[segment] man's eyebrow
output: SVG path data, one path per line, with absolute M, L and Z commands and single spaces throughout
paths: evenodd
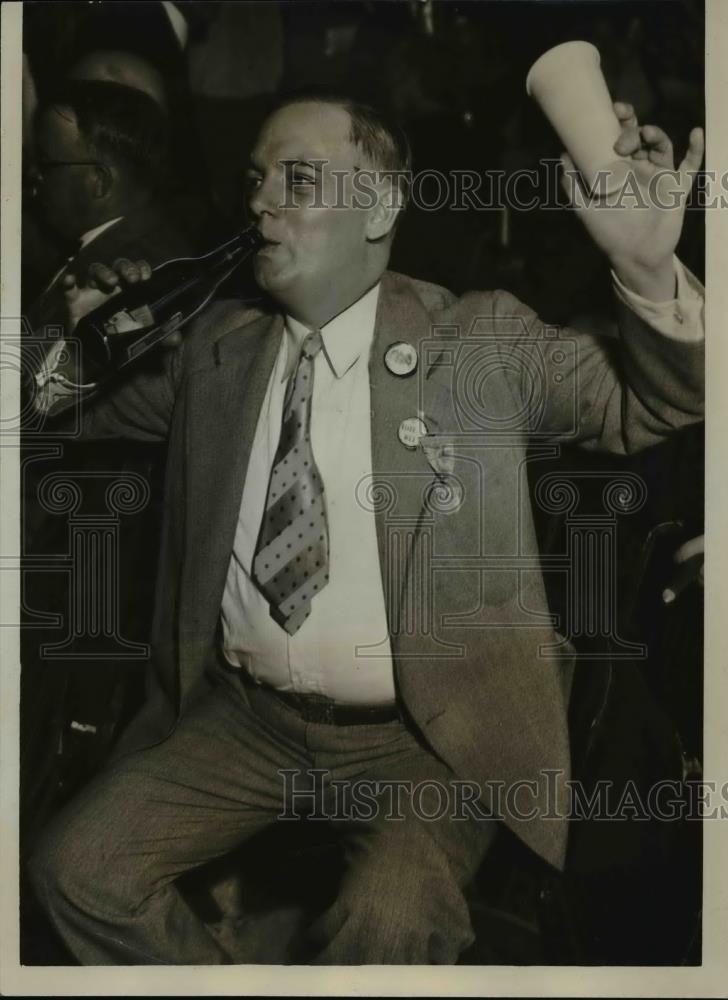
M 316 173 L 323 173 L 323 166 L 327 161 L 324 159 L 312 159 L 292 156 L 280 158 L 277 163 L 290 167 L 298 167 L 303 166 L 308 167 Z M 259 173 L 264 173 L 264 168 L 258 164 L 251 158 L 248 163 L 247 169 L 255 171 Z
M 308 167 L 317 173 L 321 173 L 323 168 L 323 164 L 328 161 L 324 159 L 319 159 L 303 157 L 297 157 L 294 156 L 281 158 L 278 162 L 287 166 L 293 166 L 297 167 L 302 166 Z

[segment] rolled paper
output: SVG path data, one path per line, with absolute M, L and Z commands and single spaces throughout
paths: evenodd
M 620 189 L 624 184 L 631 165 L 630 159 L 615 153 L 614 145 L 621 132 L 621 125 L 614 111 L 612 101 L 601 69 L 599 52 L 592 44 L 582 41 L 574 41 L 559 45 L 547 51 L 532 66 L 526 78 L 526 92 L 537 102 L 557 133 L 583 177 L 590 193 L 606 195 Z

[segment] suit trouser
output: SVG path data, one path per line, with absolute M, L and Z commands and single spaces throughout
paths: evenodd
M 299 812 L 312 803 L 343 832 L 345 870 L 335 902 L 307 929 L 314 962 L 333 964 L 392 963 L 452 963 L 474 939 L 463 889 L 474 874 L 494 837 L 495 822 L 459 808 L 454 775 L 402 721 L 348 726 L 309 723 L 269 691 L 244 685 L 234 674 L 224 678 L 183 716 L 173 734 L 160 744 L 125 756 L 106 769 L 65 808 L 41 841 L 29 865 L 36 892 L 70 950 L 82 964 L 222 964 L 230 961 L 216 938 L 176 888 L 177 876 L 226 854 L 285 813 Z

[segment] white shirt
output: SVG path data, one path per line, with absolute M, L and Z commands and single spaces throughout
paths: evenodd
M 79 240 L 79 245 L 77 253 L 103 232 L 121 220 L 124 216 L 120 216 L 110 220 L 82 234 Z M 65 272 L 74 259 L 77 254 L 72 254 L 62 266 L 54 275 L 42 293 L 43 295 L 47 294 Z
M 369 363 L 379 291 L 379 284 L 321 329 L 324 348 L 315 358 L 311 421 L 312 450 L 324 484 L 329 534 L 329 583 L 312 601 L 310 615 L 293 637 L 272 619 L 268 603 L 251 578 L 252 563 L 263 514 L 271 469 L 279 440 L 286 384 L 296 367 L 300 346 L 309 330 L 290 316 L 268 386 L 254 437 L 221 609 L 224 651 L 229 663 L 245 667 L 254 679 L 284 690 L 322 694 L 346 703 L 391 703 L 395 696 L 393 671 L 378 552 L 374 513 L 357 501 L 357 486 L 372 473 Z M 364 646 L 376 647 L 369 657 L 359 648 Z
M 68 381 L 63 375 L 56 373 L 59 358 L 65 347 L 65 338 L 58 338 L 49 350 L 42 369 L 36 376 L 36 382 L 40 391 L 37 396 L 34 404 L 41 412 L 49 408 L 58 399 L 77 394 L 80 387 L 76 384 Z M 102 223 L 80 235 L 78 252 L 96 239 L 101 234 L 123 219 L 123 215 Z M 42 294 L 47 295 L 73 262 L 77 254 L 73 254 L 53 277 Z M 94 384 L 90 382 L 87 388 L 93 388 Z
M 169 21 L 177 41 L 182 50 L 186 49 L 189 33 L 189 28 L 185 17 L 171 0 L 162 0 L 161 5 Z
M 329 583 L 312 601 L 310 615 L 292 637 L 271 618 L 268 603 L 251 579 L 251 569 L 266 498 L 270 473 L 278 444 L 286 388 L 308 329 L 289 317 L 255 430 L 221 608 L 224 654 L 231 664 L 246 668 L 253 678 L 282 690 L 323 694 L 346 703 L 390 703 L 394 698 L 394 675 L 378 552 L 374 513 L 357 501 L 357 486 L 372 474 L 369 363 L 379 292 L 377 285 L 322 329 L 324 348 L 315 358 L 311 422 L 312 449 L 324 484 L 329 532 Z M 701 286 L 676 258 L 677 295 L 674 300 L 654 304 L 630 291 L 614 276 L 615 292 L 639 316 L 667 338 L 686 341 L 703 338 L 703 298 Z M 57 362 L 51 358 L 36 378 L 45 391 L 38 394 L 37 408 L 45 411 L 58 395 L 76 392 L 55 369 Z
M 102 233 L 117 223 L 122 220 L 123 216 L 119 216 L 103 223 L 84 233 L 80 238 L 80 246 L 83 248 L 94 240 Z
M 691 272 L 684 267 L 678 257 L 674 254 L 673 259 L 676 281 L 676 299 L 660 302 L 654 302 L 639 295 L 624 285 L 613 270 L 611 271 L 614 292 L 633 312 L 654 329 L 669 339 L 686 342 L 697 342 L 704 339 L 704 305 L 705 297 L 703 287 Z
M 371 408 L 368 364 L 379 292 L 378 285 L 322 329 L 324 348 L 315 359 L 311 423 L 312 448 L 324 484 L 329 532 L 330 583 L 312 601 L 310 615 L 293 637 L 270 617 L 269 606 L 251 578 L 251 568 L 265 504 L 269 478 L 279 438 L 286 384 L 295 369 L 301 343 L 309 330 L 289 317 L 255 432 L 221 610 L 224 653 L 231 664 L 244 667 L 254 679 L 282 690 L 323 694 L 342 702 L 378 703 L 394 700 L 394 677 L 378 554 L 374 514 L 356 501 L 357 484 L 371 475 Z M 700 286 L 675 257 L 677 296 L 672 302 L 652 303 L 629 291 L 613 273 L 615 293 L 658 331 L 675 339 L 690 340 L 702 336 L 702 295 Z M 366 646 L 373 648 L 371 656 L 362 655 Z

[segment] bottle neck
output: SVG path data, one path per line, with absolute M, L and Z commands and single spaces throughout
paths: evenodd
M 264 240 L 256 226 L 250 226 L 207 254 L 202 259 L 206 257 L 227 260 L 237 256 L 241 253 L 249 253 L 254 251 L 264 244 Z
M 179 284 L 165 292 L 153 305 L 154 310 L 164 308 L 168 301 L 172 301 L 196 286 L 222 283 L 248 256 L 264 242 L 259 230 L 252 226 L 200 257 L 188 263 L 196 265 L 193 273 Z

